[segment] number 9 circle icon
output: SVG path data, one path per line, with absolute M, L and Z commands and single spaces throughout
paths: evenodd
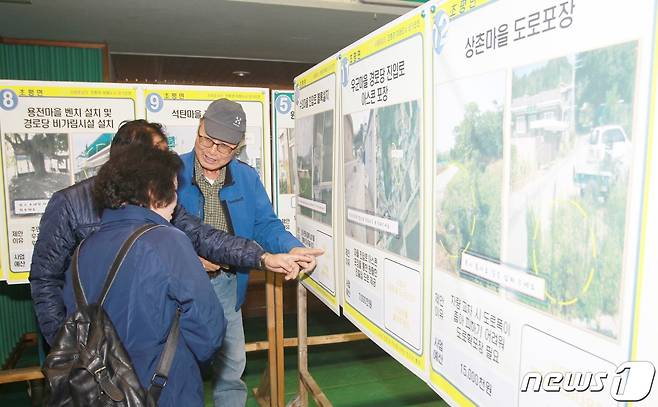
M 163 108 L 164 102 L 163 98 L 158 94 L 156 93 L 151 93 L 147 95 L 146 100 L 146 106 L 148 111 L 153 113 L 157 113 L 158 112 Z

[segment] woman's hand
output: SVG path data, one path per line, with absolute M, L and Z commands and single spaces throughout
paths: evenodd
M 300 269 L 298 262 L 303 263 L 312 261 L 311 256 L 287 254 L 277 254 L 265 253 L 261 259 L 261 263 L 264 269 L 270 271 L 278 273 L 285 274 L 285 280 L 295 279 L 299 273 Z

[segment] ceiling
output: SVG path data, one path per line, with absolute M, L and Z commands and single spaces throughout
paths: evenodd
M 130 53 L 289 61 L 317 63 L 410 9 L 409 8 L 360 4 L 355 0 L 88 0 L 0 0 L 0 37 L 107 43 L 112 54 Z M 31 3 L 19 5 L 16 1 Z

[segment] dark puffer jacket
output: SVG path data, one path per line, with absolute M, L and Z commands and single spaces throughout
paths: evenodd
M 93 205 L 92 192 L 94 178 L 90 178 L 53 194 L 41 219 L 39 236 L 34 248 L 30 274 L 31 292 L 40 329 L 47 341 L 51 343 L 66 317 L 66 312 L 62 296 L 65 274 L 75 247 L 85 238 L 100 227 L 100 215 Z M 188 236 L 198 254 L 212 262 L 243 267 L 256 268 L 264 251 L 258 244 L 250 240 L 234 236 L 206 225 L 200 219 L 187 213 L 183 207 L 178 204 L 171 223 Z

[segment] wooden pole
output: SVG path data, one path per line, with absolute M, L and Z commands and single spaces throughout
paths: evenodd
M 273 407 L 277 407 L 278 397 L 278 387 L 276 382 L 277 372 L 277 359 L 275 342 L 276 340 L 275 300 L 275 286 L 273 273 L 266 271 L 266 302 L 267 318 L 268 366 L 262 377 L 259 387 L 253 390 L 256 399 L 260 406 L 264 407 L 268 406 Z
M 276 347 L 272 345 L 276 342 L 276 327 L 275 304 L 275 278 L 274 273 L 266 272 L 266 290 L 267 312 L 267 339 L 269 344 L 268 353 L 269 390 L 269 405 L 272 407 L 277 407 L 278 396 L 277 392 L 279 387 L 276 385 L 277 369 L 277 362 Z
M 300 372 L 300 381 L 304 383 L 305 393 L 307 388 L 310 392 L 317 406 L 322 407 L 331 407 L 333 406 L 314 379 L 313 378 L 308 371 Z
M 306 288 L 299 281 L 297 289 L 297 298 L 298 350 L 299 384 L 298 406 L 303 407 L 308 407 L 308 394 L 303 377 L 303 373 L 308 373 L 308 362 L 307 339 L 307 295 Z
M 277 273 L 274 276 L 274 293 L 275 341 L 273 345 L 275 357 L 275 375 L 273 380 L 271 380 L 276 388 L 276 397 L 271 398 L 276 401 L 276 407 L 285 407 L 285 398 L 284 347 L 283 316 L 283 289 L 284 275 Z

